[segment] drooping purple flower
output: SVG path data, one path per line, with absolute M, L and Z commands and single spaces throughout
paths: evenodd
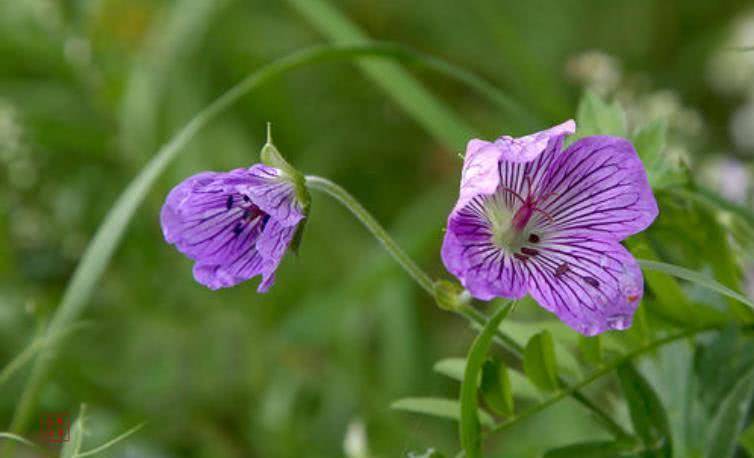
M 501 137 L 493 142 L 471 140 L 468 145 L 463 167 L 459 200 L 449 216 L 441 256 L 447 269 L 457 277 L 472 296 L 484 300 L 500 297 L 516 299 L 529 294 L 542 306 L 556 315 L 566 324 L 585 335 L 593 335 L 612 329 L 627 329 L 631 324 L 633 315 L 643 295 L 643 277 L 636 260 L 620 243 L 624 238 L 648 228 L 659 212 L 643 166 L 635 150 L 627 140 L 618 137 L 596 136 L 583 138 L 563 149 L 564 137 L 575 132 L 575 123 L 571 120 L 553 128 L 521 138 Z
M 229 172 L 203 172 L 188 178 L 171 190 L 161 211 L 161 224 L 165 240 L 195 262 L 193 273 L 196 281 L 213 290 L 233 286 L 258 275 L 263 276 L 257 292 L 266 292 L 274 281 L 274 273 L 292 241 L 300 223 L 305 217 L 304 205 L 297 196 L 295 180 L 280 169 L 257 163 L 248 169 L 236 169 Z

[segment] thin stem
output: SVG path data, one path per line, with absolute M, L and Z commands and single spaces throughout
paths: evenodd
M 568 396 L 572 396 L 576 392 L 620 366 L 638 356 L 679 340 L 693 336 L 697 334 L 721 328 L 719 325 L 711 325 L 699 328 L 691 329 L 659 339 L 636 349 L 618 358 L 611 363 L 603 366 L 581 381 L 569 387 L 564 388 L 559 392 L 553 396 L 516 416 L 511 417 L 507 420 L 499 424 L 490 431 L 490 433 L 498 432 L 508 428 L 519 421 L 532 415 L 559 401 Z
M 309 188 L 318 190 L 327 194 L 335 199 L 345 206 L 385 248 L 389 253 L 428 294 L 434 296 L 434 282 L 398 245 L 379 223 L 355 198 L 339 185 L 325 178 L 316 176 L 305 176 L 306 183 Z
M 339 185 L 325 178 L 314 176 L 305 176 L 306 183 L 309 188 L 324 192 L 338 201 L 348 209 L 386 249 L 390 254 L 427 293 L 435 297 L 434 282 L 397 244 L 387 232 L 379 223 L 355 198 Z M 602 419 L 606 427 L 618 438 L 630 435 L 606 413 L 593 403 L 580 392 L 574 390 L 570 393 L 575 399 Z M 497 341 L 509 350 L 519 363 L 523 360 L 523 349 L 511 338 L 497 329 L 495 335 Z M 465 317 L 472 323 L 482 327 L 488 322 L 487 316 L 470 306 L 464 306 L 457 312 Z M 564 390 L 570 389 L 563 379 L 559 379 L 561 385 Z M 467 291 L 462 294 L 467 295 Z

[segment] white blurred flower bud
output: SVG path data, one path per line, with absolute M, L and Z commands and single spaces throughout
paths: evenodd
M 575 82 L 603 96 L 615 90 L 619 84 L 621 79 L 621 71 L 619 62 L 611 56 L 601 51 L 591 50 L 572 56 L 568 61 L 566 65 L 566 74 Z
M 344 454 L 348 458 L 368 458 L 368 449 L 366 428 L 363 422 L 359 419 L 354 419 L 349 424 L 344 438 L 343 445 Z
M 748 196 L 751 185 L 751 179 L 749 171 L 744 163 L 733 158 L 724 156 L 720 156 L 708 162 L 702 169 L 701 178 L 703 182 L 717 191 L 724 197 L 729 200 L 739 203 L 745 202 Z

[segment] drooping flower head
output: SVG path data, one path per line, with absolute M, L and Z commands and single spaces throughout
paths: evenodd
M 521 138 L 501 137 L 493 142 L 472 139 L 467 147 L 462 174 L 459 200 L 449 216 L 441 256 L 447 269 L 457 277 L 472 296 L 484 300 L 500 297 L 516 299 L 529 294 L 542 306 L 556 315 L 566 324 L 585 335 L 593 335 L 611 329 L 627 329 L 631 324 L 633 315 L 643 295 L 643 277 L 636 260 L 620 243 L 624 238 L 648 228 L 659 212 L 643 166 L 635 150 L 627 140 L 618 137 L 596 136 L 583 138 L 564 148 L 564 137 L 575 132 L 575 123 L 571 120 L 547 130 Z
M 266 292 L 274 282 L 274 273 L 301 226 L 308 206 L 308 196 L 296 172 L 285 163 L 279 163 L 280 167 L 261 164 L 228 172 L 203 172 L 188 178 L 171 190 L 161 210 L 161 225 L 165 240 L 195 262 L 193 272 L 196 281 L 212 290 L 233 286 L 258 275 L 263 276 L 257 292 Z

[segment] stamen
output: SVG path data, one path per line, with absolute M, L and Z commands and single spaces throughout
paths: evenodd
M 243 200 L 248 203 L 249 202 L 251 201 L 249 197 L 247 195 L 243 195 Z
M 528 260 L 529 259 L 528 256 L 523 255 L 518 253 L 514 253 L 513 256 L 518 260 L 524 262 Z
M 595 278 L 588 276 L 584 276 L 583 279 L 585 282 L 592 286 L 592 287 L 597 288 L 599 287 L 599 283 Z
M 542 214 L 552 223 L 554 224 L 555 222 L 554 218 L 546 212 L 544 210 L 537 208 L 539 207 L 534 207 L 533 210 Z
M 526 247 L 522 247 L 521 250 L 521 251 L 523 254 L 531 256 L 535 256 L 539 254 L 539 252 L 538 250 Z
M 526 204 L 526 201 L 517 193 L 513 190 L 509 188 L 505 187 L 501 187 L 502 190 L 510 192 L 512 194 L 521 201 L 522 205 Z
M 236 224 L 236 225 L 233 229 L 233 231 L 235 235 L 239 235 L 243 230 L 243 223 L 240 222 Z
M 531 233 L 528 238 L 529 242 L 532 243 L 537 243 L 540 241 L 540 237 L 536 234 L 535 233 Z
M 244 210 L 242 217 L 242 219 L 248 219 L 250 217 L 251 213 L 247 208 L 246 210 Z
M 234 202 L 234 198 L 233 195 L 228 195 L 226 202 L 226 209 L 229 210 L 232 208 Z

